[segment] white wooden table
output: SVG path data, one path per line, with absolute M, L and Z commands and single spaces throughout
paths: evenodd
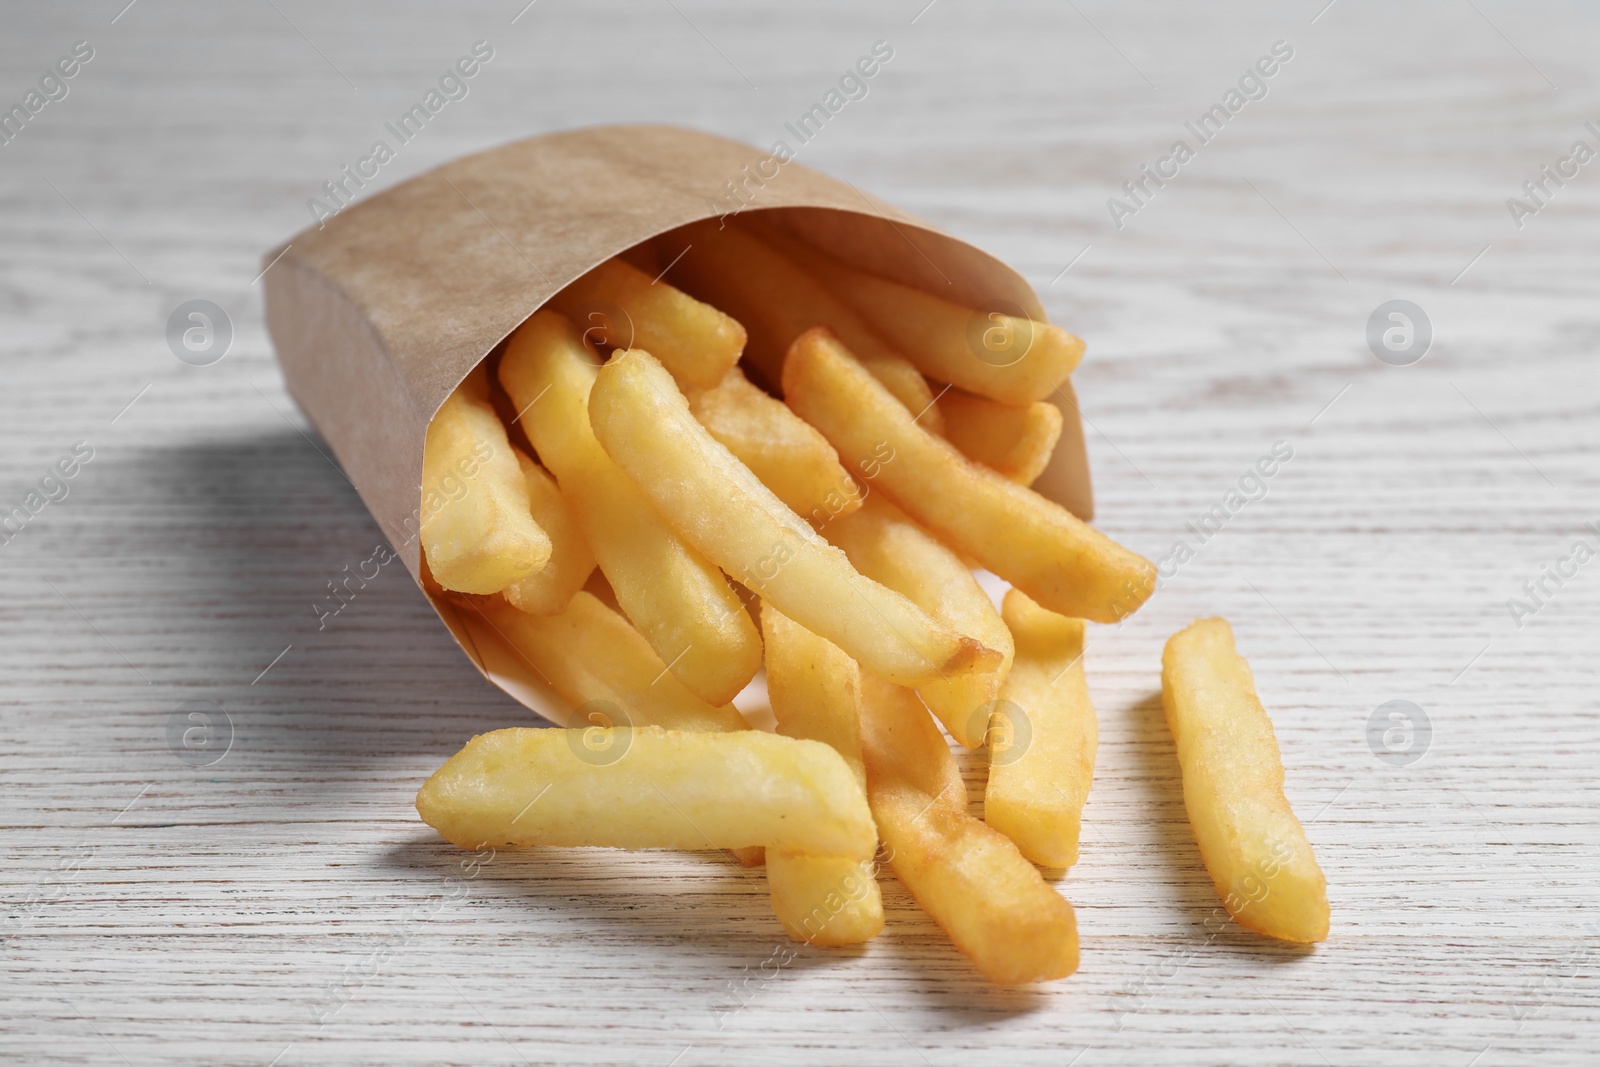
M 1506 603 L 1582 540 L 1599 545 L 1596 452 L 1600 165 L 1584 166 L 1519 228 L 1505 202 L 1600 120 L 1600 15 L 1582 5 L 1350 0 L 1207 5 L 905 3 L 786 8 L 725 3 L 378 5 L 98 1 L 7 7 L 0 42 L 0 104 L 11 105 L 80 39 L 95 55 L 0 153 L 0 509 L 9 512 L 78 441 L 94 455 L 0 550 L 1 1060 L 21 1063 L 359 1064 L 1445 1064 L 1593 1063 L 1600 1037 L 1600 840 L 1596 703 L 1600 562 L 1586 562 L 1518 621 Z M 414 789 L 468 735 L 528 717 L 474 674 L 400 568 L 390 567 L 321 631 L 313 607 L 336 574 L 368 557 L 382 535 L 287 398 L 262 327 L 258 256 L 309 221 L 304 203 L 481 38 L 495 57 L 377 179 L 383 187 L 464 152 L 533 133 L 604 121 L 672 120 L 768 144 L 880 39 L 894 59 L 799 155 L 996 252 L 1034 279 L 1053 315 L 1091 342 L 1079 375 L 1103 529 L 1157 560 L 1280 439 L 1294 456 L 1125 627 L 1095 631 L 1087 663 L 1103 731 L 1081 862 L 1061 884 L 1082 925 L 1082 971 L 1029 992 L 987 987 L 890 878 L 887 932 L 858 954 L 802 948 L 789 963 L 759 875 L 710 856 L 581 852 L 499 857 L 474 872 L 414 817 Z M 1231 617 L 1278 728 L 1289 786 L 1329 878 L 1333 936 L 1313 952 L 1201 926 L 1217 904 L 1188 830 L 1157 694 L 1161 642 L 1196 614 Z M 1293 59 L 1118 230 L 1106 205 L 1282 39 Z M 236 331 L 226 359 L 191 367 L 168 350 L 166 318 L 190 298 L 219 303 Z M 1424 308 L 1435 338 L 1420 363 L 1389 367 L 1368 350 L 1367 317 L 1392 298 Z M 1424 708 L 1433 732 L 1420 760 L 1395 766 L 1368 742 L 1369 717 L 1391 699 Z M 232 745 L 208 767 L 168 736 L 198 707 Z

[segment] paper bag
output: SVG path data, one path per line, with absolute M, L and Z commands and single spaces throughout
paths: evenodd
M 1001 299 L 1043 318 L 1036 295 L 1021 276 L 994 258 L 841 181 L 747 145 L 696 131 L 654 124 L 583 129 L 527 139 L 456 160 L 339 211 L 264 256 L 266 319 L 291 394 L 331 449 L 408 570 L 420 583 L 422 462 L 427 424 L 451 391 L 517 327 L 563 287 L 606 259 L 673 228 L 704 219 L 754 211 L 845 262 L 973 307 Z M 471 612 L 431 595 L 434 607 L 472 661 L 499 687 L 552 722 L 564 723 L 570 709 Z M 1069 383 L 1062 388 L 1063 432 L 1054 457 L 1034 487 L 1087 520 L 1093 510 L 1080 421 Z M 360 178 L 349 177 L 342 188 L 353 200 Z

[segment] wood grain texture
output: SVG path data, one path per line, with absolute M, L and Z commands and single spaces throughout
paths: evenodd
M 1518 230 L 1504 202 L 1600 120 L 1600 17 L 1583 5 L 1499 0 L 1242 4 L 675 4 L 225 5 L 121 1 L 10 7 L 0 39 L 0 103 L 10 104 L 78 39 L 96 56 L 0 155 L 0 510 L 9 509 L 77 440 L 95 457 L 0 553 L 0 937 L 0 1057 L 14 1062 L 301 1064 L 1461 1064 L 1589 1063 L 1600 1034 L 1600 838 L 1594 637 L 1600 618 L 1600 563 L 1588 562 L 1519 627 L 1505 604 L 1600 519 L 1596 485 L 1599 198 L 1591 164 Z M 319 630 L 313 604 L 382 537 L 285 394 L 261 325 L 258 255 L 306 224 L 311 197 L 480 38 L 496 56 L 376 180 L 382 187 L 464 152 L 540 131 L 608 121 L 677 121 L 768 144 L 880 38 L 895 56 L 799 155 L 1014 262 L 1090 349 L 1078 375 L 1103 530 L 1157 559 L 1279 439 L 1295 455 L 1127 625 L 1093 629 L 1086 659 L 1102 732 L 1080 863 L 1062 883 L 1083 932 L 1081 973 L 1033 992 L 988 988 L 888 877 L 888 930 L 863 951 L 786 950 L 760 875 L 715 856 L 551 851 L 467 865 L 415 819 L 414 789 L 467 736 L 527 717 L 476 675 L 396 564 Z M 1294 803 L 1328 873 L 1333 937 L 1311 952 L 1201 925 L 1218 904 L 1189 833 L 1156 687 L 1165 636 L 1205 613 L 1230 617 L 1277 729 Z M 1295 57 L 1120 230 L 1105 204 L 1280 39 Z M 166 349 L 166 316 L 192 297 L 222 304 L 237 330 L 231 353 L 211 367 L 185 366 Z M 1414 367 L 1385 367 L 1365 347 L 1368 314 L 1394 297 L 1421 304 L 1434 325 L 1433 349 Z M 212 767 L 188 766 L 168 748 L 168 722 L 186 701 L 211 701 L 232 717 L 232 750 Z M 1391 698 L 1427 709 L 1432 747 L 1413 766 L 1387 766 L 1368 745 L 1368 717 Z

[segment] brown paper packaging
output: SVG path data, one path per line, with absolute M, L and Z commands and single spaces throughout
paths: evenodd
M 992 257 L 836 179 L 737 142 L 677 127 L 634 125 L 583 129 L 526 139 L 453 161 L 340 211 L 264 256 L 266 321 L 291 394 L 333 452 L 410 573 L 421 584 L 420 516 L 423 449 L 427 425 L 450 392 L 513 331 L 563 287 L 612 256 L 679 226 L 740 211 L 758 211 L 794 235 L 851 264 L 975 308 L 1000 299 L 1042 319 L 1038 297 L 1020 275 Z M 566 723 L 570 708 L 471 611 L 431 594 L 429 599 L 468 656 L 492 683 L 552 722 Z M 1061 391 L 1064 428 L 1056 453 L 1034 488 L 1086 519 L 1092 515 L 1092 498 L 1076 399 L 1068 382 Z

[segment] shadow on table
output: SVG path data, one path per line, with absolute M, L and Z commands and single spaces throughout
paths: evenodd
M 1160 692 L 1152 693 L 1133 706 L 1132 717 L 1139 734 L 1134 750 L 1141 765 L 1140 781 L 1145 785 L 1150 810 L 1160 815 L 1159 823 L 1164 829 L 1157 842 L 1173 881 L 1183 892 L 1180 904 L 1185 919 L 1196 930 L 1196 942 L 1205 942 L 1204 951 L 1216 951 L 1267 961 L 1289 961 L 1301 959 L 1315 952 L 1314 946 L 1281 941 L 1243 928 L 1229 917 L 1207 871 L 1182 802 L 1181 768 L 1166 720 Z M 1227 923 L 1214 937 L 1205 924 Z
M 398 870 L 435 875 L 440 893 L 460 896 L 462 883 L 481 883 L 490 892 L 528 903 L 543 928 L 551 918 L 572 925 L 572 936 L 581 938 L 588 929 L 628 927 L 634 947 L 646 944 L 671 959 L 670 966 L 690 965 L 696 973 L 729 971 L 735 985 L 765 988 L 782 974 L 835 971 L 866 1007 L 890 1011 L 907 995 L 898 982 L 891 989 L 878 979 L 870 991 L 863 989 L 848 961 L 873 954 L 898 957 L 914 985 L 914 995 L 936 1003 L 942 1015 L 961 1025 L 979 1025 L 1046 1006 L 1052 986 L 1014 989 L 998 987 L 984 980 L 887 871 L 881 878 L 888 923 L 882 935 L 865 945 L 827 949 L 790 941 L 773 916 L 763 868 L 745 868 L 721 852 L 633 852 L 609 849 L 531 849 L 494 853 L 473 878 L 474 855 L 431 837 L 419 837 L 393 846 L 379 861 Z M 693 884 L 686 890 L 683 864 L 693 864 Z
M 648 944 L 668 957 L 729 962 L 757 972 L 762 961 L 773 958 L 765 970 L 803 971 L 830 964 L 830 957 L 861 955 L 861 948 L 819 950 L 789 941 L 772 913 L 763 869 L 743 867 L 729 855 L 719 851 L 627 850 L 604 848 L 538 848 L 470 851 L 457 848 L 424 831 L 392 846 L 377 859 L 380 865 L 432 880 L 446 898 L 489 896 L 528 904 L 528 916 L 546 936 L 584 938 L 597 928 L 626 932 L 636 944 Z
M 138 595 L 167 605 L 156 606 L 175 665 L 168 672 L 182 689 L 176 700 L 212 699 L 234 716 L 240 754 L 304 755 L 309 766 L 350 766 L 421 753 L 443 760 L 473 734 L 505 725 L 536 725 L 536 717 L 483 679 L 460 650 L 397 557 L 383 564 L 390 543 L 320 441 L 286 426 L 153 449 L 125 462 L 107 453 L 108 481 L 119 493 L 138 496 L 117 533 L 117 552 L 150 560 Z M 314 775 L 305 788 L 323 789 L 322 775 Z
M 1072 978 L 1029 986 L 1004 987 L 986 980 L 976 969 L 971 961 L 955 948 L 947 935 L 917 904 L 903 884 L 887 869 L 880 877 L 887 920 L 885 930 L 875 942 L 886 953 L 900 959 L 902 971 L 913 976 L 916 993 L 938 1008 L 940 1016 L 962 1026 L 982 1026 L 1049 1007 L 1054 994 L 1072 984 Z
M 305 438 L 288 426 L 274 431 L 155 450 L 123 472 L 148 505 L 122 534 L 131 554 L 178 555 L 183 565 L 162 569 L 160 593 L 193 606 L 185 656 L 237 672 L 220 699 L 238 719 L 241 753 L 304 767 L 297 791 L 356 795 L 371 789 L 358 769 L 378 762 L 439 764 L 473 734 L 502 726 L 535 723 L 533 715 L 478 676 L 398 561 L 389 564 L 330 619 L 314 610 L 331 582 L 387 541 L 344 476 Z M 650 856 L 602 850 L 531 850 L 497 857 L 483 884 L 579 924 L 625 924 L 670 955 L 698 958 L 710 953 L 720 966 L 756 969 L 774 948 L 794 950 L 786 972 L 836 966 L 855 956 L 882 952 L 902 959 L 919 995 L 937 1003 L 954 1021 L 976 1025 L 1043 1007 L 1059 984 L 1008 990 L 987 983 L 887 872 L 882 880 L 891 925 L 875 943 L 854 949 L 820 949 L 790 943 L 770 913 L 764 871 L 744 869 L 719 853 L 676 854 L 679 872 L 685 855 L 695 857 L 695 885 L 685 892 L 680 881 L 664 886 Z M 1184 909 L 1197 930 L 1218 905 L 1179 804 L 1164 820 L 1174 829 L 1159 840 L 1175 879 L 1184 881 Z M 1141 743 L 1136 747 L 1157 813 L 1173 804 L 1153 783 L 1178 781 L 1178 767 L 1156 694 L 1134 707 Z M 434 873 L 443 888 L 458 879 L 464 854 L 427 835 L 394 847 L 384 861 L 393 868 Z M 1231 927 L 1213 943 L 1222 949 L 1267 958 L 1295 958 L 1304 952 Z

